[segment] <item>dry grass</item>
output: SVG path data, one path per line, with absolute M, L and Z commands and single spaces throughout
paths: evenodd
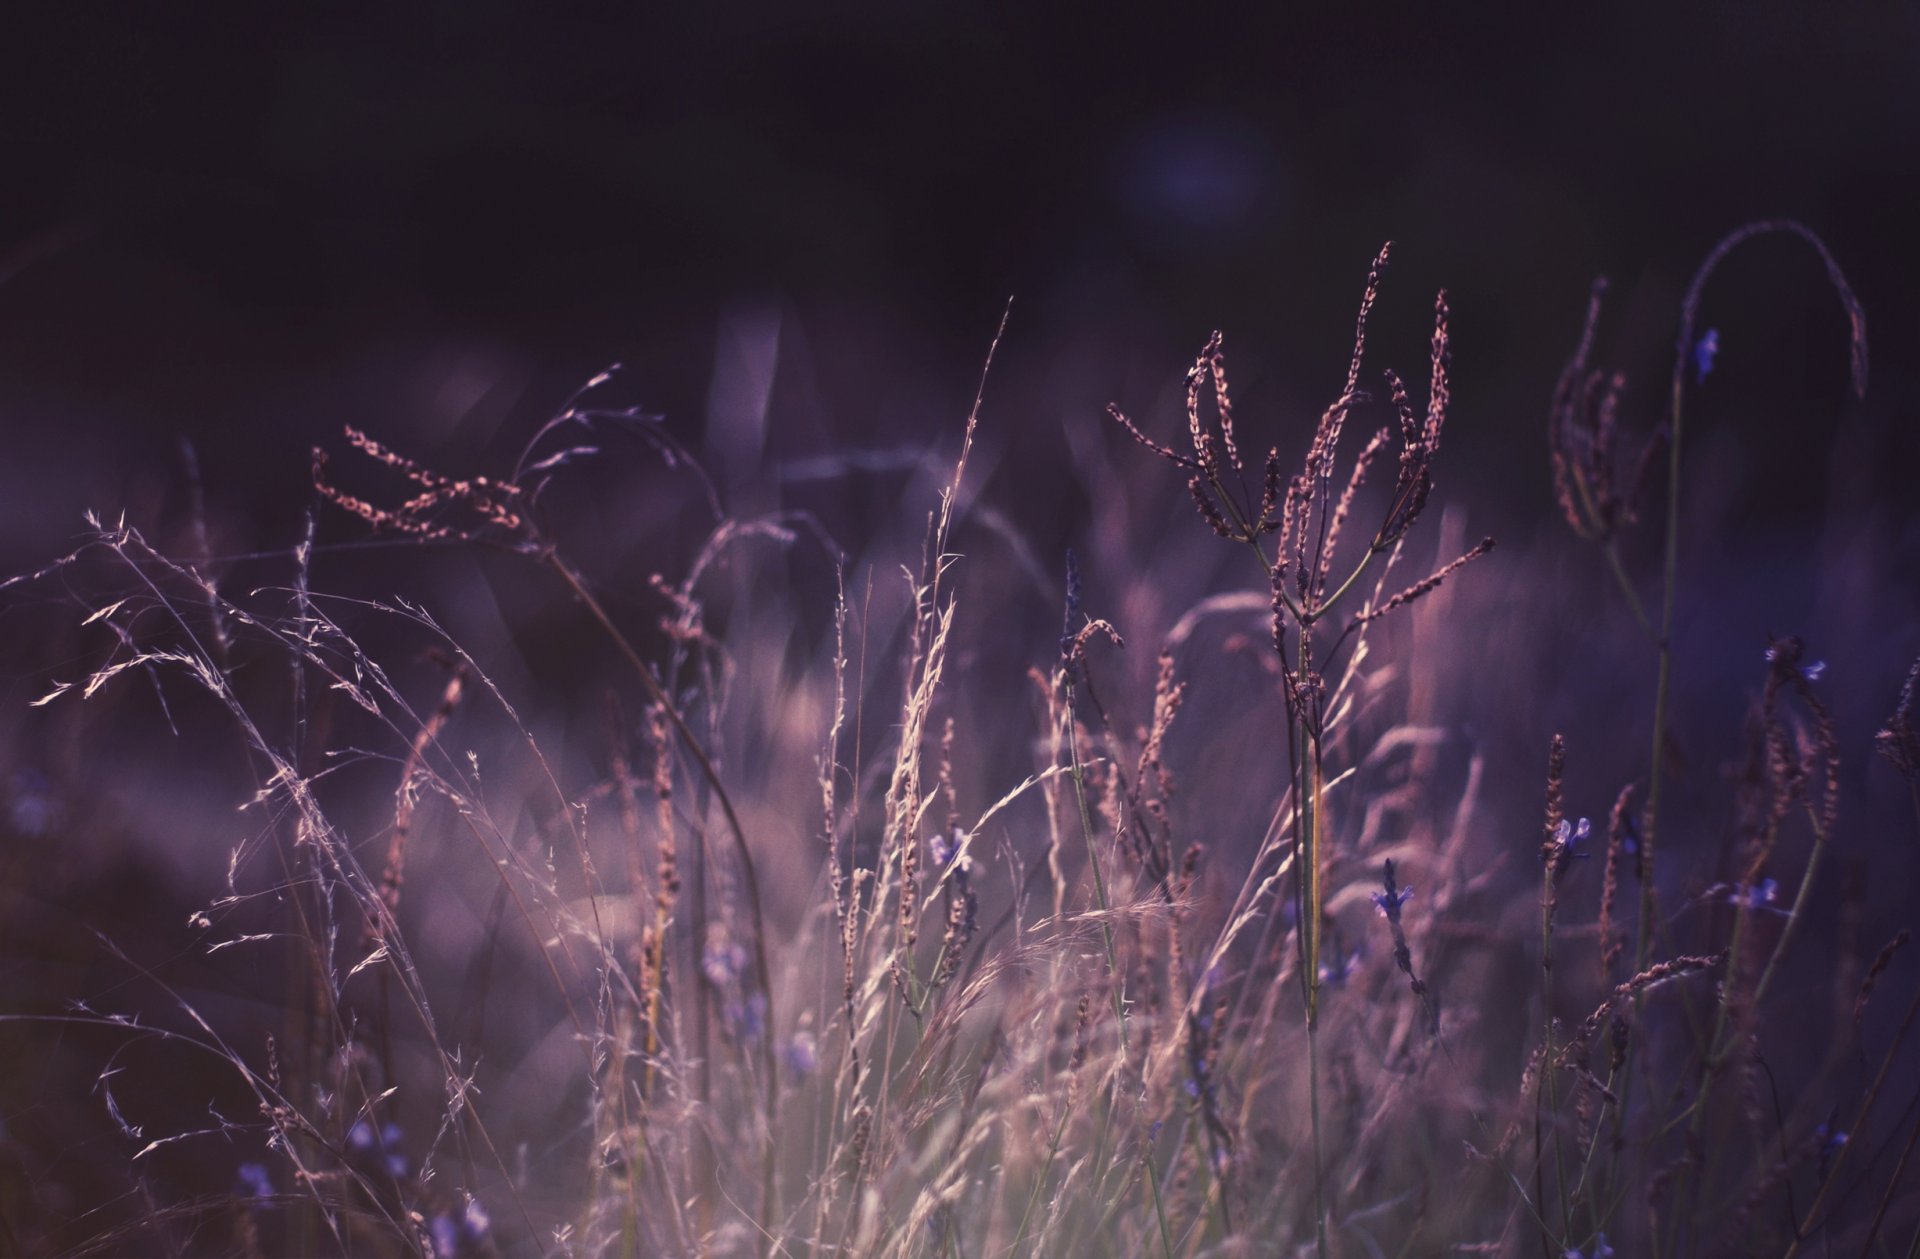
M 1658 632 L 1618 546 L 1680 425 L 1629 441 L 1617 375 L 1593 368 L 1599 300 L 1552 403 L 1552 480 L 1570 525 L 1600 546 L 1661 660 L 1653 762 L 1606 792 L 1605 841 L 1571 804 L 1582 748 L 1553 736 L 1540 839 L 1504 824 L 1540 799 L 1435 715 L 1463 589 L 1488 567 L 1434 489 L 1451 394 L 1449 306 L 1436 302 L 1424 405 L 1389 371 L 1376 400 L 1361 385 L 1387 250 L 1369 272 L 1346 374 L 1291 465 L 1276 440 L 1253 468 L 1216 332 L 1185 377 L 1186 454 L 1154 406 L 1111 414 L 1178 474 L 1203 524 L 1253 565 L 1223 594 L 1191 558 L 1120 581 L 1105 537 L 1087 578 L 1068 557 L 1059 638 L 1016 615 L 969 507 L 985 379 L 942 492 L 918 506 L 917 542 L 877 539 L 855 565 L 827 546 L 834 593 L 822 608 L 765 575 L 820 537 L 804 517 L 728 518 L 694 459 L 645 416 L 572 402 L 501 479 L 444 475 L 350 428 L 355 464 L 314 456 L 328 531 L 357 523 L 419 545 L 490 551 L 550 598 L 618 671 L 595 673 L 588 719 L 563 719 L 423 601 L 331 596 L 312 580 L 312 531 L 277 582 L 242 591 L 217 579 L 205 543 L 174 556 L 122 521 L 10 590 L 65 588 L 89 657 L 39 702 L 78 711 L 154 702 L 223 769 L 244 834 L 178 954 L 112 953 L 124 990 L 95 983 L 0 1014 L 8 1052 L 73 1054 L 113 1129 L 88 1162 L 113 1168 L 63 1204 L 0 1131 L 0 1249 L 21 1253 L 831 1256 L 1610 1254 L 1888 1253 L 1916 1229 L 1909 1031 L 1901 942 L 1814 939 L 1832 989 L 1809 997 L 1797 965 L 1843 823 L 1840 743 L 1816 667 L 1797 639 L 1775 640 L 1758 666 L 1728 844 L 1654 849 L 1675 571 Z M 547 507 L 616 434 L 638 435 L 712 506 L 704 544 L 625 591 L 577 566 Z M 1880 747 L 1909 779 L 1915 762 L 1910 677 Z M 979 644 L 1025 634 L 1028 671 L 983 673 Z M 1837 1014 L 1826 1043 L 1804 1052 L 1809 1000 Z M 1829 258 L 1856 333 L 1855 375 L 1864 386 L 1864 318 Z

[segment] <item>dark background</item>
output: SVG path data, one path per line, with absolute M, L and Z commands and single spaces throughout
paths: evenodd
M 914 555 L 1002 312 L 1013 298 L 968 479 L 989 533 L 969 541 L 991 626 L 974 667 L 988 709 L 1058 626 L 1058 556 L 1072 544 L 1087 558 L 1093 606 L 1153 642 L 1193 598 L 1246 584 L 1235 557 L 1208 545 L 1177 481 L 1101 416 L 1114 399 L 1159 434 L 1178 434 L 1180 378 L 1210 329 L 1225 330 L 1245 445 L 1296 457 L 1343 375 L 1365 268 L 1383 240 L 1396 241 L 1368 357 L 1421 383 L 1435 289 L 1451 291 L 1455 391 L 1435 500 L 1459 512 L 1459 544 L 1493 533 L 1503 548 L 1466 593 L 1442 716 L 1504 744 L 1503 772 L 1532 774 L 1548 733 L 1567 729 L 1603 790 L 1642 772 L 1651 662 L 1598 555 L 1559 520 L 1547 474 L 1544 412 L 1597 274 L 1614 282 L 1594 358 L 1628 374 L 1623 423 L 1644 434 L 1664 420 L 1678 304 L 1694 268 L 1724 233 L 1754 218 L 1797 217 L 1826 239 L 1867 309 L 1873 376 L 1864 402 L 1847 395 L 1845 319 L 1812 250 L 1779 235 L 1741 246 L 1707 286 L 1699 325 L 1720 330 L 1716 371 L 1689 391 L 1675 741 L 1703 771 L 1729 760 L 1768 634 L 1805 634 L 1812 659 L 1831 659 L 1851 784 L 1905 814 L 1892 776 L 1868 777 L 1871 740 L 1920 644 L 1919 397 L 1906 348 L 1920 340 L 1913 156 L 1920 148 L 1920 11 L 1727 4 L 1595 17 L 1474 9 L 1199 11 L 1181 19 L 1030 6 L 569 11 L 461 3 L 365 16 L 298 6 L 70 7 L 8 17 L 0 86 L 0 570 L 30 571 L 72 546 L 86 509 L 126 518 L 175 555 L 199 555 L 228 592 L 287 582 L 319 444 L 348 488 L 383 500 L 392 487 L 344 447 L 348 422 L 447 472 L 506 475 L 526 439 L 599 370 L 625 365 L 595 400 L 644 408 L 711 465 L 729 512 L 812 511 L 861 581 Z M 323 508 L 314 586 L 383 599 L 404 590 L 461 617 L 505 618 L 491 649 L 563 718 L 605 679 L 564 596 L 517 567 L 369 545 L 365 526 Z M 644 575 L 679 575 L 709 526 L 688 483 L 633 444 L 612 443 L 552 497 L 560 542 L 640 633 L 660 614 Z M 16 587 L 0 617 L 9 644 L 0 697 L 14 711 L 81 667 L 68 586 Z M 42 771 L 59 742 L 35 710 L 6 736 L 12 758 L 85 795 L 99 749 Z M 832 569 L 804 546 L 790 575 L 801 642 L 821 650 Z M 1644 600 L 1658 602 L 1658 477 L 1623 555 Z M 192 746 L 116 718 L 127 766 L 194 757 Z M 1699 771 L 1686 778 L 1711 811 L 1722 784 Z M 1128 654 L 1132 682 L 1151 681 L 1145 652 Z
M 1460 354 L 1454 468 L 1525 469 L 1524 490 L 1485 507 L 1510 537 L 1546 510 L 1540 415 L 1595 273 L 1614 277 L 1617 297 L 1604 352 L 1658 403 L 1678 291 L 1714 239 L 1745 219 L 1793 215 L 1826 237 L 1873 319 L 1876 494 L 1908 485 L 1915 456 L 1903 346 L 1919 324 L 1910 291 L 1920 15 L 1898 6 L 1680 5 L 1640 18 L 1523 14 L 1467 8 L 1203 10 L 1184 18 L 927 4 L 868 11 L 697 6 L 679 14 L 455 3 L 365 18 L 310 6 L 78 7 L 8 17 L 0 89 L 0 420 L 7 434 L 0 544 L 15 564 L 60 545 L 87 504 L 108 510 L 179 481 L 176 436 L 196 444 L 214 503 L 286 536 L 303 502 L 305 448 L 350 419 L 429 456 L 454 447 L 508 451 L 594 371 L 622 361 L 632 397 L 697 439 L 714 369 L 715 326 L 740 303 L 778 311 L 785 335 L 770 447 L 784 456 L 952 433 L 1004 301 L 1018 299 L 997 389 L 1001 429 L 1045 451 L 1066 424 L 1098 424 L 1101 404 L 1160 384 L 1219 326 L 1246 382 L 1265 371 L 1314 407 L 1336 382 L 1358 283 L 1381 240 L 1399 242 L 1382 337 L 1412 347 L 1437 286 L 1452 289 Z M 1719 411 L 1756 436 L 1743 482 L 1754 514 L 1818 514 L 1820 494 L 1797 493 L 1806 432 L 1831 425 L 1843 387 L 1842 323 L 1799 247 L 1772 241 L 1723 273 L 1703 320 L 1722 327 Z

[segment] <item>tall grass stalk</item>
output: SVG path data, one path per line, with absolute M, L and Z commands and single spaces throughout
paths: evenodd
M 1592 418 L 1587 468 L 1567 446 L 1567 426 L 1577 418 L 1605 282 L 1596 282 L 1579 345 L 1558 386 L 1550 431 L 1556 481 L 1564 513 L 1576 531 L 1597 541 L 1637 623 L 1651 634 L 1657 657 L 1646 797 L 1638 858 L 1640 893 L 1633 959 L 1634 973 L 1647 969 L 1660 928 L 1657 859 L 1668 776 L 1667 768 L 1674 682 L 1674 637 L 1679 596 L 1687 379 L 1690 366 L 1703 378 L 1712 359 L 1701 357 L 1697 326 L 1705 285 L 1730 253 L 1746 241 L 1772 234 L 1786 234 L 1805 242 L 1817 254 L 1849 324 L 1849 383 L 1855 397 L 1865 397 L 1868 369 L 1865 315 L 1847 279 L 1823 240 L 1807 226 L 1788 218 L 1750 222 L 1723 236 L 1697 267 L 1683 296 L 1674 345 L 1664 434 L 1656 434 L 1639 458 L 1640 467 L 1624 495 L 1618 495 L 1606 465 L 1613 457 L 1613 404 L 1620 388 L 1618 375 Z M 1618 531 L 1635 520 L 1633 500 L 1653 442 L 1664 439 L 1667 457 L 1658 625 L 1651 620 L 1618 554 Z M 1639 1045 L 1636 1037 L 1622 1073 L 1618 1124 L 1626 1124 L 1637 1074 L 1631 1067 Z M 1617 1142 L 1603 1184 L 1613 1185 L 1619 1173 L 1625 1145 Z M 1645 997 L 1635 997 L 1634 1022 L 1640 1022 Z
M 1392 246 L 1387 245 L 1373 261 L 1356 321 L 1353 348 L 1342 391 L 1318 420 L 1300 474 L 1285 479 L 1277 445 L 1270 450 L 1257 498 L 1246 485 L 1219 332 L 1210 338 L 1187 375 L 1186 410 L 1193 455 L 1179 453 L 1147 436 L 1116 405 L 1108 412 L 1136 441 L 1187 474 L 1189 493 L 1202 518 L 1218 536 L 1251 549 L 1271 592 L 1272 644 L 1278 658 L 1288 737 L 1293 851 L 1297 859 L 1294 899 L 1307 1070 L 1316 1254 L 1327 1256 L 1329 1212 L 1322 1117 L 1321 1005 L 1327 870 L 1332 854 L 1325 795 L 1328 721 L 1326 674 L 1343 648 L 1366 624 L 1432 591 L 1456 570 L 1492 549 L 1491 538 L 1384 601 L 1368 601 L 1323 652 L 1316 649 L 1315 627 L 1338 611 L 1378 556 L 1397 557 L 1400 543 L 1426 505 L 1449 398 L 1448 307 L 1444 291 L 1436 299 L 1428 400 L 1424 416 L 1417 414 L 1397 374 L 1384 373 L 1395 423 L 1378 430 L 1355 457 L 1340 492 L 1333 483 L 1345 423 L 1368 398 L 1359 387 L 1368 322 Z M 1344 527 L 1358 500 L 1370 469 L 1397 429 L 1401 448 L 1397 476 L 1378 527 L 1337 586 L 1331 581 Z M 1202 394 L 1210 394 L 1215 422 L 1202 419 Z M 1271 555 L 1263 539 L 1275 537 Z

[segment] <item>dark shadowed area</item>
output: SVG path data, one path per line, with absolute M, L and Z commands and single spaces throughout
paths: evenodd
M 1200 11 L 1183 21 L 1035 6 L 688 6 L 587 13 L 485 3 L 422 6 L 356 21 L 323 6 L 52 8 L 0 18 L 0 1021 L 0 1254 L 717 1255 L 1335 1254 L 1911 1254 L 1920 1241 L 1915 951 L 1892 946 L 1920 894 L 1920 492 L 1918 11 L 1897 7 L 1679 4 L 1653 18 L 1476 9 Z M 1291 491 L 1261 466 L 1341 468 L 1382 425 L 1382 453 L 1327 564 L 1365 577 L 1316 630 L 1315 589 L 1268 582 Z M 1302 465 L 1345 381 L 1370 262 L 1391 241 L 1347 433 L 1328 465 Z M 1428 414 L 1437 291 L 1447 292 L 1444 448 L 1400 426 L 1384 367 Z M 1374 627 L 1364 613 L 1491 535 L 1498 546 Z M 1246 468 L 1210 470 L 1188 435 L 1196 352 L 1195 432 L 1237 433 Z M 1665 568 L 1676 355 L 1685 417 L 1672 569 Z M 1679 333 L 1695 268 L 1741 224 L 1783 220 L 1725 254 Z M 1220 330 L 1235 428 L 1220 430 L 1203 346 Z M 1299 498 L 1311 560 L 1345 480 Z M 1068 548 L 1082 573 L 1067 629 L 1111 622 L 1062 663 Z M 1592 819 L 1590 860 L 1551 843 L 1560 815 Z M 1106 415 L 1110 402 L 1186 464 L 1175 471 Z M 1570 370 L 1598 276 L 1610 282 L 1585 358 Z

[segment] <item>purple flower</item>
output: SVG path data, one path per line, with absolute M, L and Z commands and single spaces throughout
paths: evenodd
M 1322 961 L 1319 968 L 1320 979 L 1323 985 L 1335 987 L 1343 987 L 1361 965 L 1365 950 L 1356 947 L 1342 959 L 1334 961 Z M 1412 895 L 1411 889 L 1407 889 L 1401 899 Z M 1375 897 L 1377 902 L 1385 898 L 1376 892 Z
M 802 1029 L 786 1040 L 781 1047 L 781 1060 L 789 1076 L 802 1080 L 812 1075 L 819 1065 L 817 1049 L 812 1034 Z
M 249 1161 L 241 1163 L 237 1170 L 238 1178 L 248 1196 L 265 1199 L 273 1197 L 276 1191 L 266 1167 L 262 1163 Z
M 8 820 L 16 834 L 25 839 L 37 839 L 45 837 L 58 821 L 59 808 L 57 799 L 46 777 L 32 768 L 22 768 L 14 773 L 10 781 Z
M 1596 1235 L 1594 1248 L 1590 1253 L 1577 1248 L 1568 1248 L 1564 1253 L 1563 1259 L 1613 1259 L 1617 1252 L 1608 1244 L 1605 1233 L 1601 1232 Z
M 398 1148 L 405 1135 L 399 1125 L 389 1122 L 376 1131 L 368 1121 L 361 1119 L 349 1132 L 347 1142 L 350 1149 L 362 1153 L 378 1153 L 385 1168 L 396 1179 L 403 1177 L 408 1173 L 407 1160 Z
M 481 1245 L 490 1230 L 490 1218 L 477 1199 L 470 1198 L 459 1214 L 444 1212 L 435 1215 L 427 1222 L 435 1259 L 454 1259 L 463 1253 L 474 1254 L 482 1253 Z
M 444 1214 L 436 1214 L 429 1223 L 429 1228 L 435 1259 L 452 1259 L 458 1253 L 459 1232 L 458 1227 L 451 1216 Z
M 928 837 L 927 844 L 930 862 L 936 870 L 944 868 L 958 857 L 960 871 L 966 872 L 971 870 L 971 857 L 963 851 L 966 833 L 962 828 L 955 827 L 950 837 L 935 834 Z
M 1728 902 L 1737 906 L 1743 906 L 1751 911 L 1769 907 L 1776 898 L 1778 891 L 1778 882 L 1772 878 L 1767 878 L 1750 887 L 1739 884 L 1734 884 L 1727 894 Z
M 1719 350 L 1718 331 L 1714 328 L 1708 328 L 1695 344 L 1693 352 L 1696 370 L 1696 383 L 1702 382 L 1713 371 L 1715 358 Z
M 764 1032 L 767 1003 L 763 993 L 755 992 L 748 994 L 743 1001 L 728 1001 L 722 1009 L 728 1030 L 738 1043 L 749 1044 L 757 1042 Z
M 1554 838 L 1547 852 L 1549 863 L 1558 871 L 1563 870 L 1568 861 L 1589 857 L 1590 853 L 1580 850 L 1591 835 L 1591 820 L 1583 816 L 1576 824 L 1564 819 L 1559 822 Z
M 1379 913 L 1391 921 L 1397 921 L 1403 905 L 1414 896 L 1414 887 L 1395 888 L 1390 882 L 1386 890 L 1372 893 L 1371 898 Z
M 745 948 L 736 942 L 709 943 L 704 953 L 703 969 L 708 981 L 717 987 L 723 987 L 740 976 L 744 971 L 748 960 Z

